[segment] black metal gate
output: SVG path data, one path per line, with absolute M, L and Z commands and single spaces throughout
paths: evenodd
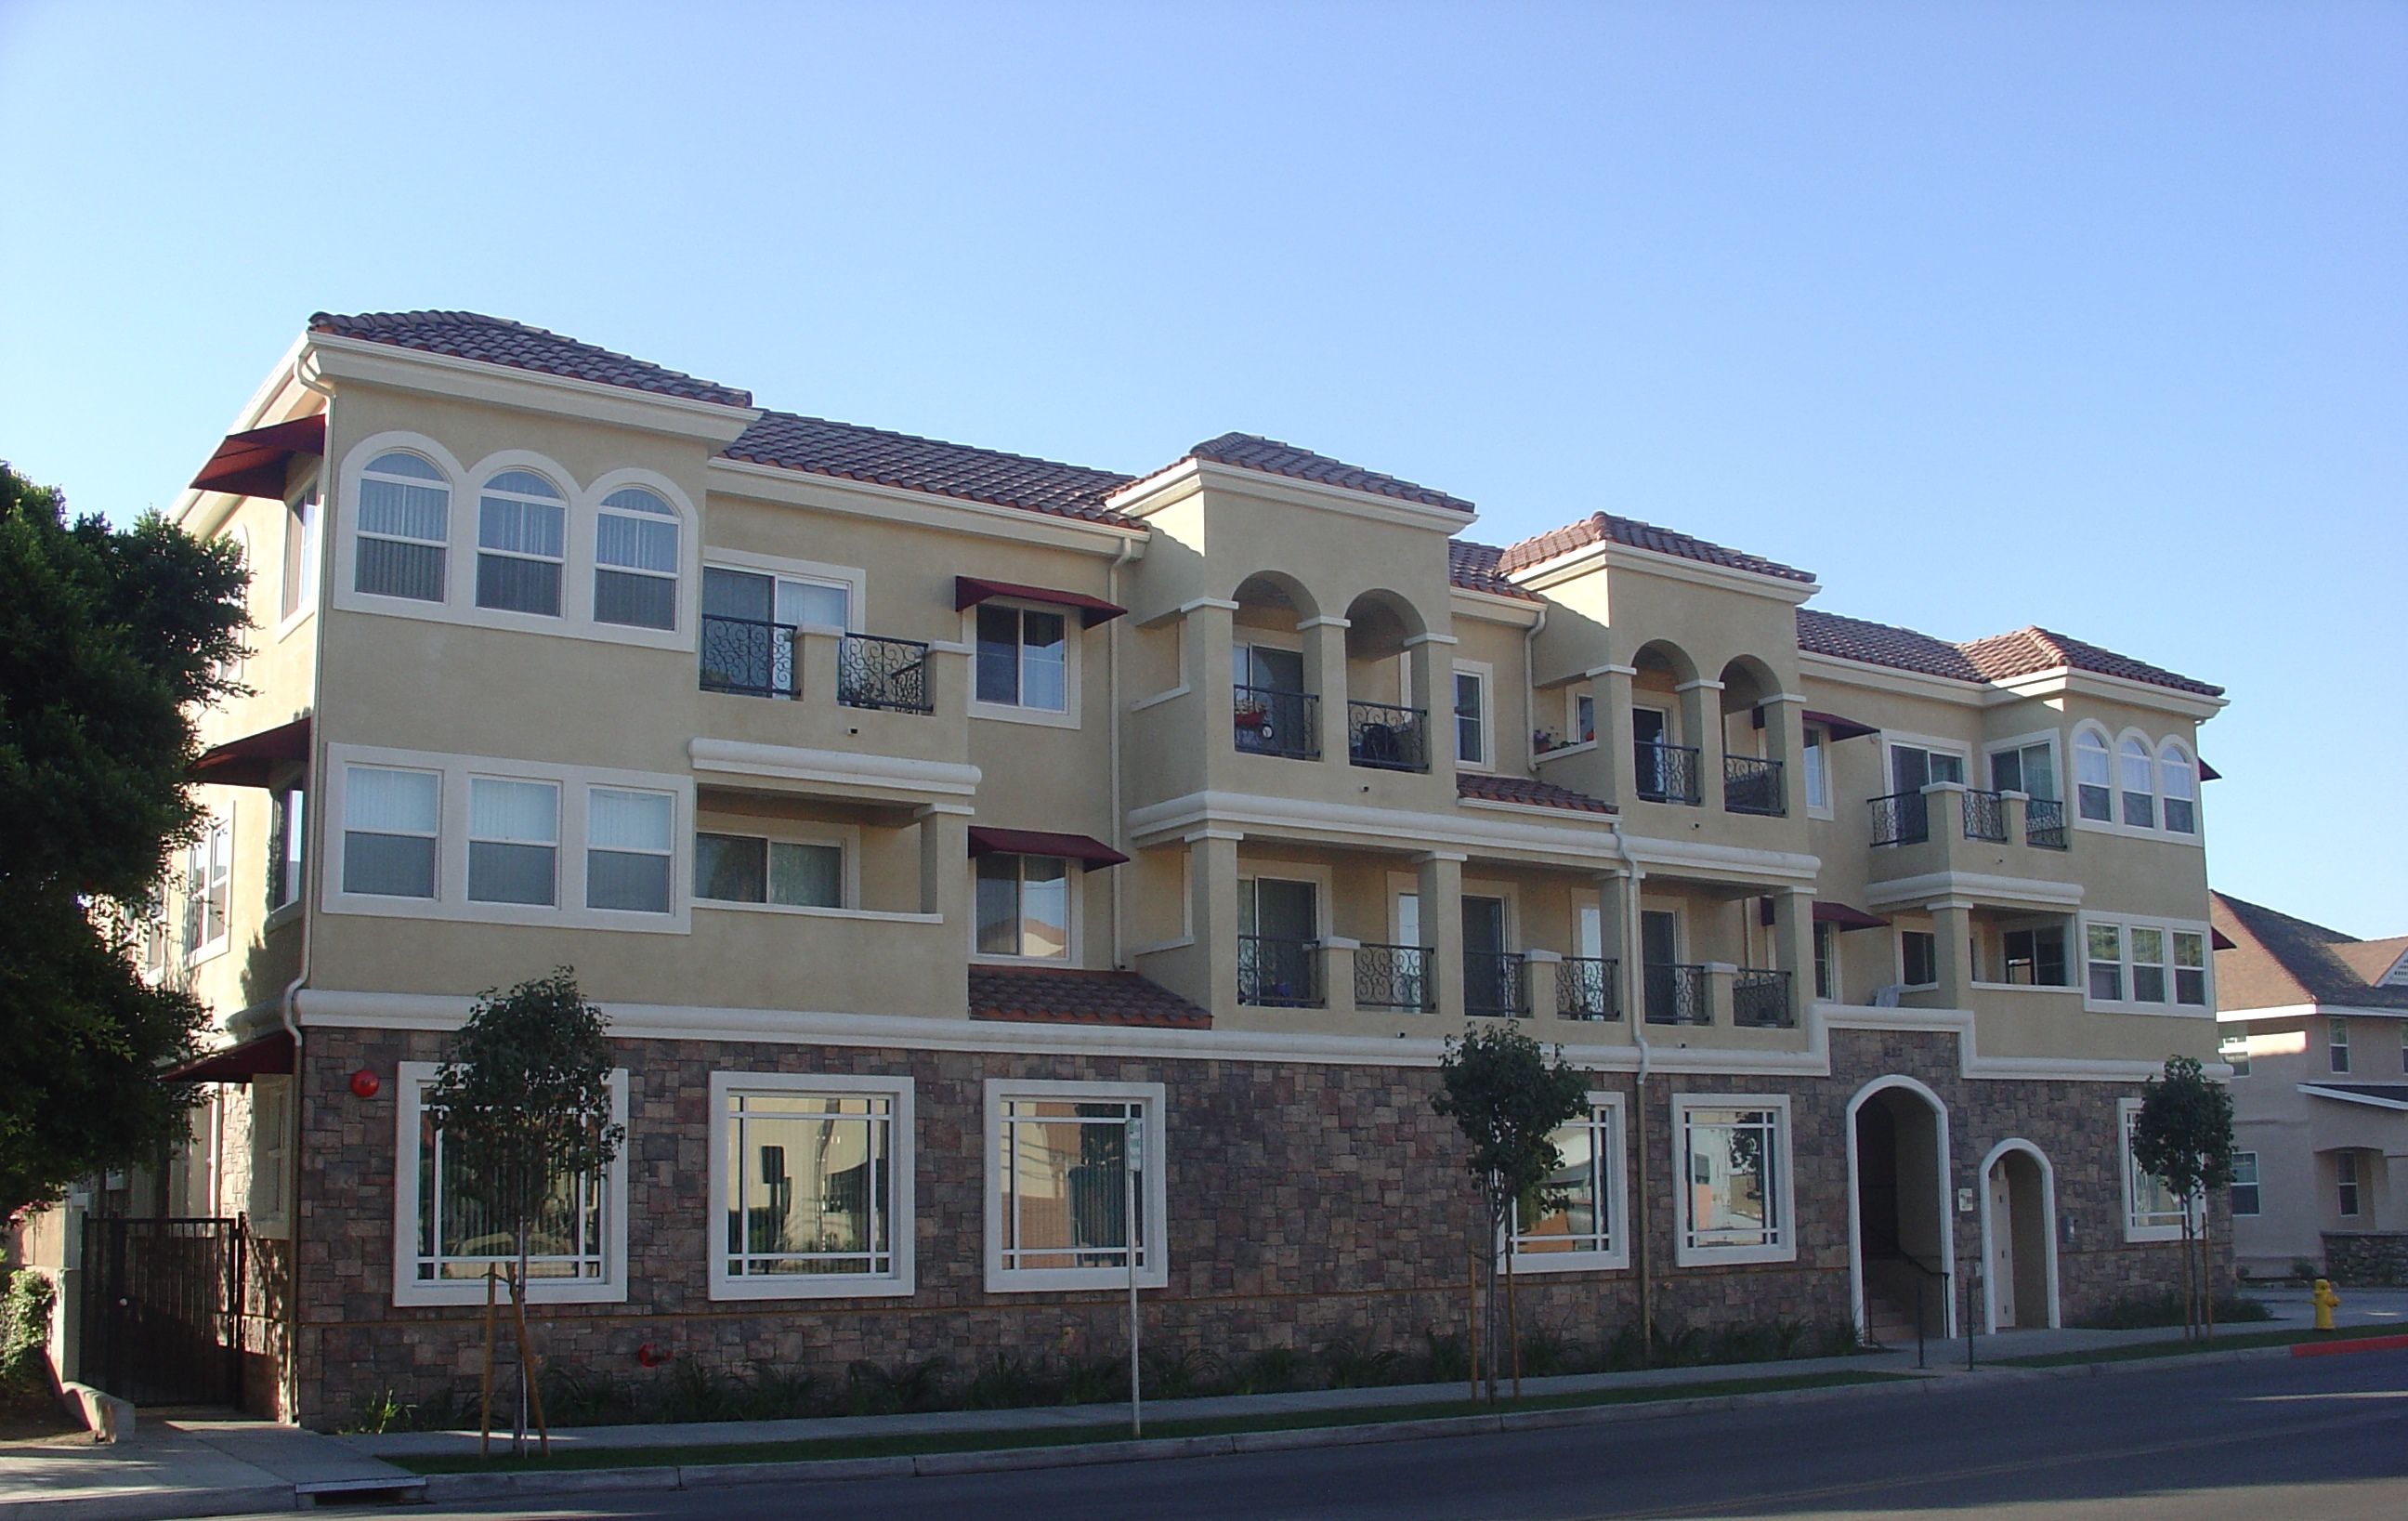
M 83 1380 L 137 1405 L 241 1404 L 241 1310 L 246 1241 L 240 1221 L 222 1218 L 116 1218 L 86 1216 L 83 1230 L 80 1367 Z

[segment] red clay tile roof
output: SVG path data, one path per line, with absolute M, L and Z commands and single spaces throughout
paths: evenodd
M 1612 814 L 1617 811 L 1613 805 L 1591 796 L 1540 781 L 1472 772 L 1457 772 L 1457 790 L 1460 798 L 1546 808 L 1595 814 Z
M 1812 573 L 1678 532 L 1632 519 L 1600 512 L 1506 547 L 1501 555 L 1500 569 L 1508 573 L 1539 564 L 1588 545 L 1608 541 L 1787 581 L 1813 582 Z
M 466 311 L 425 310 L 347 315 L 314 313 L 308 330 L 635 390 L 738 407 L 751 407 L 751 393 L 720 385 L 516 322 Z
M 1537 595 L 1503 578 L 1498 567 L 1502 552 L 1498 547 L 1455 539 L 1449 541 L 1449 564 L 1451 583 L 1457 587 L 1535 602 L 1542 600 Z
M 767 411 L 723 452 L 726 458 L 1126 527 L 1141 524 L 1101 505 L 1104 497 L 1132 479 L 1116 473 L 778 411 Z
M 1184 456 L 1429 506 L 1472 512 L 1474 505 L 1462 498 L 1352 465 L 1296 446 L 1253 435 L 1232 432 L 1197 445 Z
M 971 1018 L 988 1020 L 1188 1028 L 1211 1027 L 1209 1012 L 1135 973 L 1103 970 L 974 966 L 968 971 L 968 1006 Z
M 2066 667 L 2103 674 L 2208 696 L 2221 696 L 2223 689 L 2036 626 L 1960 644 L 1942 640 L 1917 631 L 1801 608 L 1796 612 L 1799 649 L 1843 659 L 1973 682 L 1998 682 L 2040 671 Z

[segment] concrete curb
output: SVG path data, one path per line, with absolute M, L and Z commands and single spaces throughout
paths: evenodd
M 0 1503 L 0 1514 L 15 1521 L 181 1521 L 190 1518 L 296 1510 L 300 1503 L 291 1484 L 202 1489 L 157 1489 L 127 1494 L 76 1497 Z

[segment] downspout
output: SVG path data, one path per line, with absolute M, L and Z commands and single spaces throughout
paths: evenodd
M 1536 640 L 1547 624 L 1550 607 L 1548 603 L 1541 601 L 1535 621 L 1525 634 L 1526 725 L 1531 733 L 1525 738 L 1526 744 L 1534 737 L 1538 729 L 1534 656 Z M 1536 774 L 1536 751 L 1532 751 L 1532 774 Z M 1566 743 L 1574 742 L 1568 731 L 1564 737 Z
M 1638 1278 L 1642 1346 L 1651 1356 L 1654 1344 L 1650 1217 L 1648 1188 L 1648 1108 L 1646 1083 L 1652 1069 L 1652 1050 L 1645 1034 L 1644 1009 L 1630 1010 L 1631 1028 L 1640 1055 L 1634 1083 L 1634 1113 L 1638 1204 L 1631 1212 Z M 1617 817 L 1611 837 L 1628 872 L 1629 895 L 1620 936 L 1626 965 L 1640 940 L 1633 932 L 1644 870 L 1638 863 Z
M 1125 856 L 1125 822 L 1123 802 L 1122 707 L 1120 665 L 1121 639 L 1120 619 L 1114 618 L 1108 638 L 1108 734 L 1112 847 Z M 1125 873 L 1115 868 L 1112 874 L 1111 964 L 1114 969 L 1124 969 Z M 1121 567 L 1134 558 L 1141 539 L 1127 538 L 1108 567 L 1107 600 L 1119 604 L 1118 583 Z

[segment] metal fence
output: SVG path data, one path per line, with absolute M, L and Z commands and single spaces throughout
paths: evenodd
M 1435 952 L 1429 947 L 1365 943 L 1354 954 L 1354 991 L 1357 1009 L 1426 1012 L 1434 1006 L 1429 973 Z
M 1318 941 L 1240 935 L 1239 939 L 1239 1000 L 1241 1004 L 1272 1007 L 1319 1007 L 1325 1002 L 1320 983 L 1320 960 Z
M 1348 707 L 1349 747 L 1351 763 L 1359 767 L 1411 771 L 1428 770 L 1427 716 L 1425 710 L 1349 700 Z
M 1575 957 L 1564 957 L 1558 969 L 1557 999 L 1558 1013 L 1565 1018 L 1589 1020 L 1613 1020 L 1621 1017 L 1616 982 L 1619 962 L 1614 958 Z
M 83 1280 L 79 1305 L 82 1370 L 85 1381 L 136 1404 L 241 1404 L 240 1324 L 247 1241 L 240 1221 L 223 1218 L 132 1218 L 88 1216 L 83 1220 Z

